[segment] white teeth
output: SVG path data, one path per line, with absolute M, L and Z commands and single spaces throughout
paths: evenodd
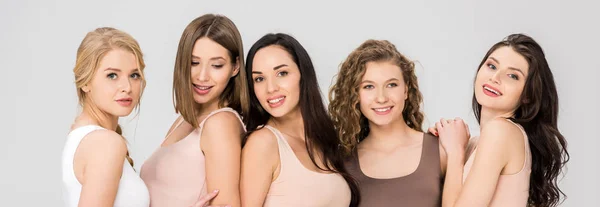
M 375 108 L 374 110 L 378 112 L 385 112 L 390 110 L 391 108 L 392 107 L 388 107 L 384 108 Z
M 268 101 L 269 103 L 274 104 L 279 102 L 285 98 L 283 97 L 275 99 L 273 99 Z
M 206 90 L 210 89 L 210 86 L 194 86 L 197 88 L 201 90 Z
M 484 90 L 485 89 L 497 95 L 500 95 L 500 93 L 488 87 L 484 86 Z

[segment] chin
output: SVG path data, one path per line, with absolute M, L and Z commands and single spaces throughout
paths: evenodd
M 370 124 L 372 124 L 378 126 L 382 126 L 389 125 L 391 122 L 391 120 L 387 119 L 371 119 L 369 120 Z
M 204 104 L 208 102 L 209 102 L 210 98 L 211 97 L 198 97 L 198 95 L 195 95 L 194 97 L 194 101 L 198 104 Z
M 277 109 L 273 110 L 275 109 L 269 109 L 271 110 L 267 110 L 267 111 L 272 117 L 279 118 L 284 116 L 288 114 L 288 111 L 286 110 Z
M 129 115 L 130 115 L 132 110 L 127 110 L 129 111 L 119 111 L 113 114 L 116 116 L 119 117 L 125 117 Z

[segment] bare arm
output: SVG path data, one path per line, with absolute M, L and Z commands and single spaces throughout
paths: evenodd
M 463 186 L 462 179 L 462 169 L 464 165 L 464 152 L 460 154 L 449 155 L 448 172 L 446 179 L 443 196 L 443 207 L 474 206 L 488 206 L 494 194 L 499 177 L 502 171 L 509 161 L 509 148 L 517 141 L 524 139 L 518 128 L 505 120 L 499 119 L 495 119 L 486 124 L 485 128 L 482 129 L 473 164 Z
M 222 112 L 214 115 L 207 120 L 204 125 L 201 137 L 201 149 L 205 155 L 206 165 L 206 174 L 207 190 L 211 192 L 218 189 L 219 193 L 214 199 L 209 202 L 213 205 L 221 205 L 228 204 L 234 207 L 240 207 L 239 181 L 240 177 L 241 138 L 243 131 L 242 126 L 237 118 L 234 114 L 226 112 Z
M 276 138 L 268 129 L 264 128 L 255 132 L 250 135 L 247 142 L 242 151 L 242 166 L 241 185 L 242 205 L 245 207 L 262 207 L 264 203 L 272 181 L 278 176 L 277 168 L 279 165 L 279 157 L 278 146 Z
M 83 156 L 84 167 L 83 174 L 83 179 L 81 180 L 82 188 L 79 202 L 79 206 L 94 207 L 113 207 L 118 189 L 127 150 L 127 147 L 122 137 L 113 131 L 103 130 L 99 130 L 89 133 L 81 142 L 78 149 L 82 151 L 75 156 Z

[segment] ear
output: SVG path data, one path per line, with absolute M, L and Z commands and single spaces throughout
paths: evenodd
M 234 65 L 233 70 L 231 77 L 234 77 L 239 73 L 241 64 L 240 63 L 239 56 L 238 58 L 237 56 L 236 61 Z
M 90 89 L 88 85 L 84 85 L 81 89 L 82 91 L 86 93 L 90 92 Z
M 405 88 L 404 92 L 405 100 L 409 99 L 408 98 L 408 89 L 409 89 L 407 84 L 405 84 Z

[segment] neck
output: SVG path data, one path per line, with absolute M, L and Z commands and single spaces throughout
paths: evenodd
M 383 125 L 377 125 L 369 121 L 369 126 L 370 130 L 367 138 L 374 140 L 379 140 L 376 142 L 396 142 L 403 143 L 410 142 L 410 138 L 411 138 L 410 134 L 412 134 L 415 130 L 409 127 L 403 119 L 400 119 L 396 121 L 389 124 Z
M 491 120 L 495 119 L 496 118 L 509 118 L 514 116 L 514 112 L 512 111 L 510 112 L 500 111 L 488 108 L 484 106 L 482 106 L 481 109 L 480 117 L 480 121 L 479 123 L 481 127 L 482 127 Z
M 292 112 L 285 115 L 281 117 L 272 117 L 268 122 L 268 124 L 272 125 L 278 129 L 278 130 L 287 135 L 300 138 L 304 140 L 305 136 L 303 118 L 299 108 Z
M 118 123 L 118 116 L 111 115 L 107 113 L 97 110 L 98 111 L 88 108 L 90 107 L 84 107 L 83 111 L 79 117 L 78 119 L 88 122 L 95 125 L 98 125 L 106 129 L 116 131 L 116 130 Z M 97 117 L 93 115 L 94 114 L 98 115 L 97 116 Z

